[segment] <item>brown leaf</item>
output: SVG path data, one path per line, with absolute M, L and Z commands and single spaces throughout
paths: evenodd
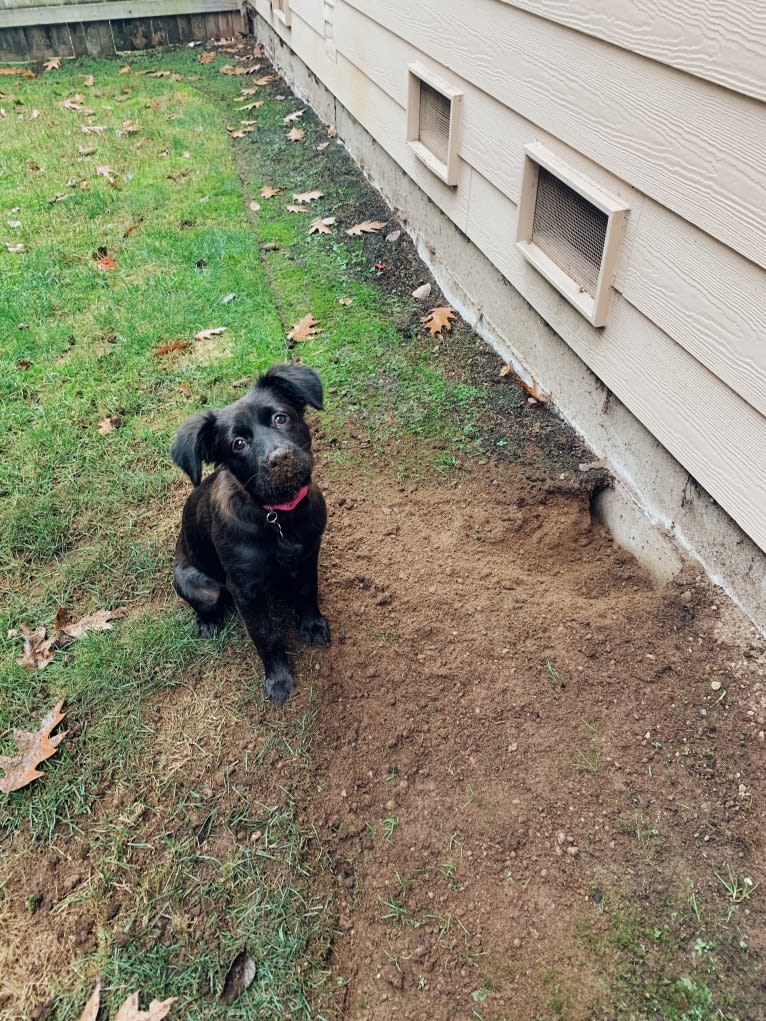
M 309 313 L 293 326 L 286 338 L 295 342 L 307 340 L 319 333 L 322 332 L 318 327 L 319 321 Z
M 144 72 L 146 77 L 155 78 L 171 78 L 172 72 L 165 70 L 158 70 L 156 71 L 148 72 Z
M 295 202 L 301 203 L 310 202 L 323 197 L 324 193 L 319 190 L 313 190 L 302 193 L 294 193 L 292 197 Z
M 365 220 L 347 229 L 346 234 L 350 236 L 361 236 L 363 233 L 376 232 L 386 226 L 385 222 L 379 221 Z
M 104 177 L 112 185 L 115 181 L 113 169 L 107 165 L 96 166 L 96 175 Z
M 49 72 L 61 69 L 61 59 L 57 57 L 50 59 L 43 63 L 43 69 L 45 72 Z
M 113 626 L 111 621 L 119 616 L 117 612 L 106 610 L 99 610 L 94 613 L 85 616 L 75 623 L 65 625 L 61 625 L 61 631 L 70 637 L 77 639 L 91 632 L 112 630 Z
M 110 257 L 102 257 L 97 260 L 97 265 L 101 270 L 110 271 L 116 269 L 117 265 L 116 260 Z
M 283 123 L 291 123 L 304 115 L 306 109 L 302 109 L 289 114 L 283 118 Z
M 125 65 L 121 66 L 118 73 L 121 74 L 125 74 L 130 73 L 131 69 L 130 65 Z
M 238 112 L 249 111 L 253 109 L 258 109 L 264 105 L 264 101 L 253 101 L 242 106 L 237 108 Z
M 17 76 L 34 79 L 38 77 L 37 74 L 26 68 L 12 68 L 2 67 L 0 70 L 0 76 Z
M 338 135 L 337 127 L 334 125 L 330 125 L 327 130 L 328 137 L 333 138 L 337 137 Z
M 330 227 L 336 223 L 336 217 L 327 217 L 325 218 L 317 218 L 310 224 L 309 235 L 316 233 L 325 234 L 332 234 Z
M 263 46 L 260 42 L 256 42 L 254 49 L 253 56 L 256 59 L 263 59 L 266 55 Z
M 284 189 L 280 187 L 276 188 L 267 185 L 262 188 L 260 194 L 262 198 L 267 198 L 273 197 L 280 193 Z
M 287 210 L 293 213 L 309 213 L 308 207 L 301 205 L 294 205 L 290 204 L 286 206 Z
M 423 321 L 432 335 L 439 335 L 444 330 L 450 331 L 452 328 L 451 320 L 455 317 L 455 313 L 451 306 L 444 306 L 431 309 Z
M 81 125 L 81 132 L 86 135 L 93 134 L 97 134 L 102 133 L 106 131 L 106 127 L 97 125 Z
M 298 141 L 302 140 L 305 136 L 305 132 L 297 127 L 293 127 L 291 131 L 287 133 L 287 139 L 293 141 Z
M 19 750 L 16 756 L 0 756 L 0 767 L 5 774 L 0 780 L 0 791 L 7 793 L 20 789 L 43 775 L 43 771 L 36 769 L 38 765 L 52 756 L 67 733 L 63 731 L 54 737 L 50 736 L 51 732 L 63 719 L 66 713 L 62 712 L 63 698 L 46 715 L 35 732 L 13 729 L 13 736 Z
M 127 133 L 134 133 L 138 132 L 142 130 L 142 126 L 138 123 L 130 120 L 122 121 L 122 130 Z
M 261 70 L 262 66 L 263 65 L 258 64 L 254 65 L 250 65 L 246 67 L 240 67 L 235 70 L 235 75 L 240 76 L 251 75 Z
M 210 339 L 214 336 L 219 335 L 226 331 L 227 327 L 217 327 L 215 328 L 209 328 L 199 331 L 194 337 L 195 341 L 202 341 Z
M 56 645 L 59 643 L 56 634 L 46 637 L 46 627 L 40 626 L 33 631 L 23 624 L 18 631 L 23 640 L 23 656 L 15 661 L 27 670 L 44 669 L 52 661 Z
M 261 86 L 269 83 L 278 80 L 278 77 L 274 75 L 266 75 L 256 80 L 254 84 L 257 86 Z
M 95 75 L 88 75 L 84 77 L 83 84 L 86 87 L 93 87 L 95 84 Z
M 96 1021 L 100 1004 L 100 996 L 101 984 L 99 980 L 96 985 L 93 992 L 85 1005 L 80 1021 Z
M 114 428 L 114 424 L 111 418 L 108 417 L 99 422 L 97 429 L 101 435 L 106 435 L 111 432 Z
M 256 975 L 256 964 L 253 958 L 243 949 L 234 959 L 225 977 L 224 986 L 219 998 L 221 1003 L 229 1005 L 251 985 Z
M 161 356 L 177 350 L 182 350 L 190 347 L 190 341 L 181 341 L 179 340 L 162 345 L 153 350 L 154 356 Z
M 213 62 L 216 58 L 216 54 L 212 52 L 203 52 L 199 54 L 198 60 L 201 65 L 207 65 Z
M 115 1021 L 161 1021 L 168 1013 L 172 1005 L 178 997 L 172 997 L 162 1001 L 152 1000 L 147 1011 L 141 1011 L 138 1006 L 139 998 L 138 992 L 134 992 L 124 1002 L 119 1009 L 115 1017 Z

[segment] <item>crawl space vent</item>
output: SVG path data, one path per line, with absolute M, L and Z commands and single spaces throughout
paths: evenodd
M 519 209 L 517 243 L 524 256 L 595 326 L 605 325 L 612 279 L 628 207 L 619 199 L 609 194 L 579 173 L 564 165 L 541 145 L 527 145 Z
M 462 92 L 454 89 L 423 65 L 415 63 L 409 66 L 409 84 L 407 118 L 407 142 L 417 157 L 435 174 L 448 185 L 456 186 L 458 178 L 458 153 Z
M 272 18 L 282 23 L 285 27 L 289 28 L 291 24 L 291 15 L 290 0 L 271 0 Z

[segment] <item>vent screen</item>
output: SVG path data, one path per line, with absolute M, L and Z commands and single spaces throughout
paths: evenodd
M 422 80 L 420 84 L 419 132 L 419 140 L 443 163 L 447 163 L 449 146 L 451 102 L 448 98 Z
M 541 166 L 539 175 L 531 241 L 552 260 L 588 294 L 595 297 L 604 251 L 608 216 L 573 189 Z

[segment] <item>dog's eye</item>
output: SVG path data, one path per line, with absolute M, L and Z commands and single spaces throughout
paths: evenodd
M 278 426 L 286 424 L 288 421 L 288 417 L 286 413 L 277 412 L 272 416 L 272 420 L 273 424 Z
M 232 444 L 232 448 L 234 452 L 242 452 L 247 448 L 248 444 L 246 440 L 242 437 L 238 437 L 234 439 Z

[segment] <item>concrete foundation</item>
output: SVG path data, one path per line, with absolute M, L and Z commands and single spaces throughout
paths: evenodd
M 618 540 L 644 563 L 660 583 L 671 579 L 690 555 L 747 614 L 766 636 L 766 556 L 606 387 L 459 229 L 447 218 L 260 17 L 255 17 L 255 32 L 274 63 L 297 94 L 311 105 L 321 119 L 336 126 L 339 138 L 417 244 L 418 251 L 453 306 L 486 342 L 528 380 L 532 377 L 552 397 L 557 411 L 584 439 L 598 457 L 607 461 L 614 477 L 614 488 L 598 496 L 593 510 Z

